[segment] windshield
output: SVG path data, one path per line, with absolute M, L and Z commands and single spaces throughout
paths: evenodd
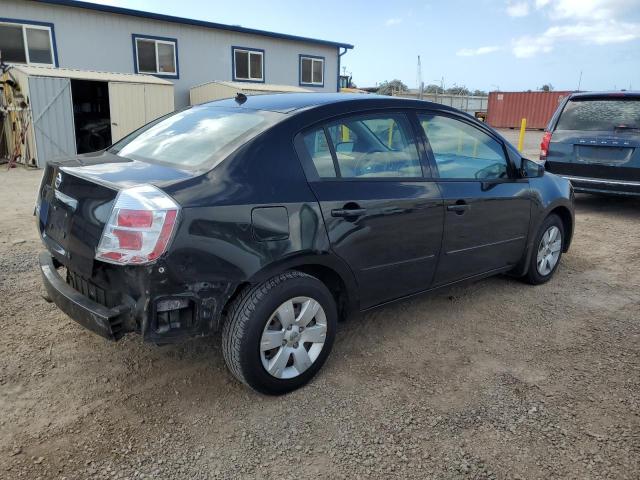
M 181 168 L 193 168 L 201 166 L 218 154 L 228 153 L 274 124 L 284 116 L 271 112 L 201 106 L 188 109 L 160 119 L 131 134 L 110 148 L 110 152 L 129 159 L 169 164 Z
M 640 99 L 600 99 L 596 100 L 572 100 L 567 103 L 559 119 L 556 130 L 612 131 L 617 129 L 632 128 L 640 128 Z

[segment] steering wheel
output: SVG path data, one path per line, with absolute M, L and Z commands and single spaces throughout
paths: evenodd
M 356 161 L 354 169 L 357 175 L 359 176 L 366 173 L 372 173 L 367 171 L 367 164 L 371 162 L 373 159 L 367 156 L 374 153 L 383 153 L 386 151 L 376 147 L 373 147 L 362 153 L 361 154 Z

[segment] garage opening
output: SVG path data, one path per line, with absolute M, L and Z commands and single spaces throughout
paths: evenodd
M 112 144 L 111 131 L 111 123 L 108 82 L 87 80 L 81 80 L 71 79 L 71 87 L 75 129 L 76 149 L 78 154 L 93 152 L 106 148 Z

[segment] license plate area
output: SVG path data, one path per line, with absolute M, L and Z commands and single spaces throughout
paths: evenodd
M 66 248 L 68 232 L 70 231 L 70 223 L 71 217 L 66 208 L 60 206 L 55 204 L 48 204 L 47 209 L 46 221 L 44 222 L 46 235 L 50 237 L 62 246 Z
M 597 146 L 576 145 L 576 158 L 578 162 L 594 164 L 609 165 L 623 165 L 629 162 L 633 156 L 634 148 L 630 147 Z

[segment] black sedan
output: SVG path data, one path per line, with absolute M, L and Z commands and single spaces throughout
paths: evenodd
M 41 272 L 49 297 L 76 322 L 114 341 L 131 331 L 141 334 L 144 341 L 165 344 L 221 331 L 224 357 L 232 374 L 255 390 L 276 395 L 302 386 L 316 374 L 331 351 L 338 320 L 385 303 L 466 281 L 506 272 L 536 285 L 551 279 L 570 243 L 574 228 L 573 195 L 570 183 L 522 156 L 496 132 L 467 115 L 439 104 L 385 97 L 336 94 L 291 94 L 245 97 L 214 102 L 177 112 L 147 125 L 105 151 L 49 165 L 45 170 L 36 205 L 39 232 L 47 250 L 40 255 Z

